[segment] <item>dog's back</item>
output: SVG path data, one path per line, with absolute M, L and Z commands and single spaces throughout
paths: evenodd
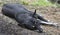
M 2 10 L 2 12 L 3 14 L 8 16 L 12 18 L 15 18 L 16 14 L 19 13 L 28 13 L 30 12 L 26 9 L 20 4 L 4 4 Z

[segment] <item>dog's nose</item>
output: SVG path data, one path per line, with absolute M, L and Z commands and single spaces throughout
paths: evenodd
M 38 30 L 39 33 L 43 33 L 43 29 L 41 28 L 42 29 Z
M 37 27 L 36 31 L 40 33 L 43 33 L 43 30 L 41 26 L 37 26 L 36 29 Z
M 41 30 L 34 30 L 39 33 L 43 33 L 43 29 L 39 29 Z

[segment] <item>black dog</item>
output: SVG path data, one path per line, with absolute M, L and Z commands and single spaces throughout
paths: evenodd
M 5 15 L 10 17 L 14 19 L 18 22 L 20 23 L 17 25 L 25 27 L 31 30 L 39 30 L 39 32 L 43 32 L 43 29 L 39 26 L 43 23 L 40 21 L 49 22 L 46 20 L 42 17 L 37 14 L 36 13 L 36 9 L 35 12 L 33 12 L 29 11 L 22 6 L 23 5 L 17 4 L 4 4 L 2 9 L 2 13 Z M 39 19 L 39 20 L 38 21 L 38 19 Z

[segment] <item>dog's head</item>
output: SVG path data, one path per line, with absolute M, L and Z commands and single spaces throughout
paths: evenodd
M 17 16 L 17 19 L 19 23 L 27 28 L 33 30 L 39 30 L 37 31 L 42 32 L 43 31 L 40 25 L 41 22 L 38 20 L 37 19 L 36 15 L 35 17 L 36 11 L 36 9 L 32 16 L 28 15 L 30 14 L 21 14 Z M 22 23 L 23 24 L 21 24 L 21 23 Z

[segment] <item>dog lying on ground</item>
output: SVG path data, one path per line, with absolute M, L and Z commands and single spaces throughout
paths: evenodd
M 45 24 L 49 24 L 47 23 L 48 21 L 47 20 L 37 14 L 36 13 L 36 9 L 35 12 L 33 12 L 29 11 L 20 4 L 4 4 L 2 8 L 2 13 L 7 16 L 11 18 L 16 20 L 19 24 L 18 25 L 26 28 L 32 30 L 39 30 L 37 31 L 41 33 L 42 31 L 43 33 L 43 30 L 40 25 Z M 51 24 L 51 23 L 50 22 L 50 24 Z

